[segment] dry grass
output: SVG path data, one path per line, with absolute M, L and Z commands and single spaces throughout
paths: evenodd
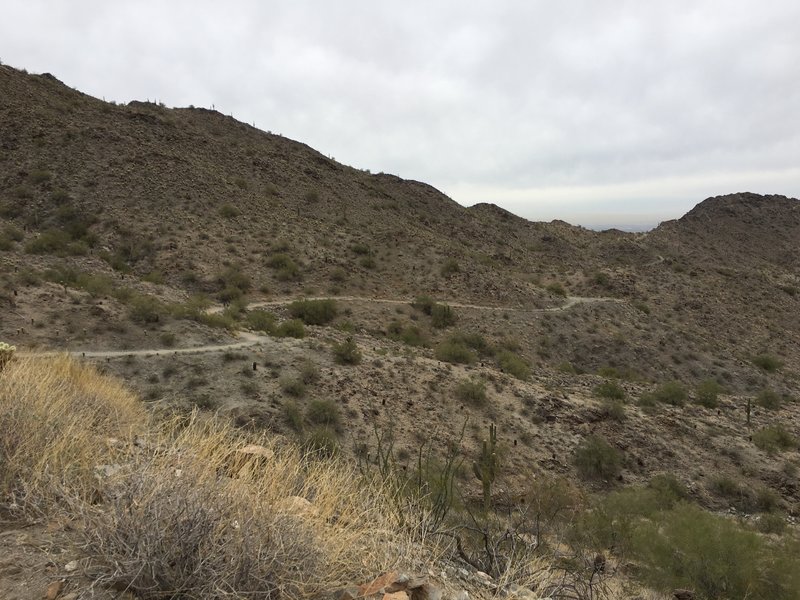
M 0 373 L 0 494 L 23 504 L 28 508 L 43 508 L 59 500 L 73 499 L 90 500 L 96 493 L 95 466 L 114 462 L 115 449 L 108 443 L 110 438 L 126 440 L 146 426 L 147 417 L 139 401 L 116 380 L 99 374 L 95 369 L 80 364 L 63 355 L 55 358 L 20 358 L 9 361 Z
M 419 569 L 436 561 L 443 549 L 427 535 L 425 511 L 399 512 L 387 486 L 358 477 L 353 468 L 334 460 L 319 460 L 289 444 L 240 432 L 221 422 L 192 415 L 151 423 L 135 398 L 117 382 L 66 357 L 12 360 L 0 374 L 0 426 L 5 433 L 1 447 L 3 493 L 13 493 L 20 504 L 51 512 L 64 508 L 81 517 L 96 579 L 134 592 L 141 598 L 308 597 L 353 582 L 366 581 L 392 568 Z M 261 455 L 237 452 L 254 443 L 266 448 Z M 103 476 L 96 475 L 98 465 L 112 465 Z M 110 435 L 119 441 L 109 445 Z

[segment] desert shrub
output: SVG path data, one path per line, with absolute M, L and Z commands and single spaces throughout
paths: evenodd
M 680 496 L 649 486 L 637 486 L 629 487 L 612 492 L 596 500 L 590 510 L 579 517 L 575 533 L 581 544 L 596 550 L 614 549 L 616 553 L 623 556 L 629 553 L 637 525 L 644 519 L 651 519 L 661 512 L 671 509 L 679 500 Z
M 431 315 L 433 308 L 436 304 L 435 300 L 431 297 L 426 295 L 421 295 L 416 297 L 414 301 L 410 304 L 413 308 L 422 312 L 427 315 Z
M 301 300 L 292 302 L 289 306 L 289 311 L 292 316 L 301 320 L 308 325 L 325 325 L 334 319 L 337 315 L 338 311 L 337 306 L 335 301 L 330 299 L 319 299 L 317 300 Z
M 298 404 L 293 400 L 289 400 L 282 404 L 282 414 L 284 422 L 293 430 L 296 432 L 301 432 L 303 428 L 304 420 L 302 412 Z
M 796 549 L 783 544 L 772 544 L 758 534 L 744 529 L 732 520 L 712 514 L 692 505 L 680 504 L 651 521 L 641 523 L 635 533 L 633 540 L 634 551 L 642 566 L 642 575 L 646 582 L 659 589 L 689 588 L 695 590 L 699 597 L 713 599 L 742 598 L 761 600 L 784 598 L 797 598 L 797 591 L 800 587 L 800 566 Z
M 237 321 L 231 317 L 227 311 L 221 313 L 200 313 L 193 319 L 211 328 L 224 329 L 231 331 L 237 330 Z
M 770 426 L 764 427 L 753 433 L 752 438 L 754 444 L 760 449 L 770 454 L 773 454 L 791 449 L 797 446 L 797 441 L 793 435 L 781 424 L 777 424 Z
M 268 311 L 260 310 L 251 310 L 246 313 L 245 318 L 248 327 L 256 331 L 262 331 L 266 333 L 272 332 L 275 326 L 276 316 Z
M 562 297 L 566 297 L 567 293 L 564 287 L 561 283 L 555 282 L 546 286 L 546 289 L 550 292 L 554 294 Z
M 432 306 L 431 313 L 432 325 L 437 328 L 445 328 L 454 325 L 457 320 L 457 316 L 453 308 L 446 304 L 441 304 L 437 303 Z
M 446 277 L 460 272 L 461 271 L 459 263 L 453 258 L 448 258 L 443 264 L 440 270 L 441 275 Z
M 764 353 L 753 357 L 751 362 L 766 372 L 775 372 L 782 368 L 783 362 L 778 358 L 773 355 Z
M 344 342 L 339 343 L 335 343 L 332 347 L 333 356 L 336 363 L 344 365 L 352 365 L 359 364 L 362 359 L 362 354 L 352 337 L 348 337 Z
M 718 395 L 723 392 L 722 386 L 716 381 L 712 379 L 706 379 L 697 386 L 695 393 L 695 398 L 697 403 L 708 408 L 714 408 L 718 406 Z
M 33 184 L 38 185 L 50 181 L 52 175 L 47 171 L 43 169 L 33 169 L 28 176 L 28 180 Z
M 573 461 L 580 475 L 585 479 L 602 480 L 609 481 L 615 479 L 621 470 L 622 462 L 621 454 L 604 439 L 597 436 L 588 436 L 576 449 Z
M 611 278 L 607 272 L 598 271 L 593 275 L 592 280 L 595 285 L 605 288 L 609 289 L 614 286 L 612 286 Z
M 605 381 L 594 388 L 595 393 L 602 398 L 613 400 L 621 400 L 625 398 L 625 390 L 617 383 L 613 381 Z
M 238 216 L 241 214 L 240 210 L 230 203 L 225 203 L 220 207 L 219 212 L 220 216 L 230 219 Z
M 605 418 L 620 422 L 626 419 L 626 409 L 625 405 L 621 400 L 605 399 L 602 405 L 602 413 Z
M 304 338 L 305 334 L 305 328 L 303 322 L 298 319 L 293 319 L 289 320 L 282 321 L 274 330 L 272 335 L 279 337 Z
M 36 237 L 29 240 L 25 246 L 25 252 L 32 254 L 82 255 L 88 253 L 88 247 L 80 241 L 74 241 L 68 233 L 61 229 L 52 228 L 44 231 Z
M 161 341 L 162 346 L 169 348 L 175 346 L 176 340 L 176 335 L 171 332 L 162 332 L 159 337 L 160 343 Z
M 757 405 L 769 410 L 776 410 L 780 408 L 783 402 L 783 398 L 776 392 L 770 389 L 764 389 L 756 396 L 755 401 Z
M 414 325 L 404 324 L 398 321 L 392 321 L 387 328 L 387 334 L 390 339 L 404 343 L 411 346 L 427 346 L 427 340 L 420 328 Z
M 238 267 L 232 266 L 227 268 L 216 276 L 216 281 L 221 291 L 219 295 L 221 300 L 228 302 L 239 298 L 248 292 L 252 286 L 252 282 L 249 276 L 241 271 Z
M 142 294 L 135 294 L 129 302 L 129 315 L 131 319 L 138 322 L 147 324 L 160 322 L 168 313 L 166 306 L 159 300 L 155 297 Z
M 766 534 L 774 534 L 779 535 L 785 532 L 787 524 L 786 518 L 781 514 L 767 512 L 767 513 L 760 515 L 755 524 L 757 531 Z
M 369 246 L 363 243 L 356 243 L 350 246 L 350 250 L 355 254 L 361 256 L 366 256 L 372 254 L 371 250 Z
M 472 332 L 457 331 L 450 335 L 449 339 L 463 344 L 475 351 L 479 354 L 485 356 L 491 354 L 493 350 L 491 346 L 482 335 Z
M 684 405 L 688 394 L 682 384 L 677 381 L 673 381 L 662 384 L 654 390 L 641 396 L 640 404 L 646 406 L 651 406 L 656 403 L 663 403 L 675 406 L 680 406 Z
M 318 367 L 310 360 L 304 360 L 301 364 L 298 373 L 300 380 L 306 384 L 312 384 L 318 382 L 320 378 L 320 372 Z
M 359 262 L 360 266 L 366 269 L 375 269 L 377 266 L 377 262 L 372 255 L 368 255 L 360 257 Z
M 486 385 L 483 380 L 475 378 L 461 380 L 456 386 L 455 393 L 457 398 L 463 402 L 476 407 L 481 407 L 485 405 L 487 400 Z
M 306 415 L 309 421 L 316 425 L 323 425 L 335 428 L 339 427 L 341 423 L 341 418 L 338 405 L 332 400 L 328 399 L 315 399 L 310 401 L 307 407 Z
M 435 351 L 435 357 L 441 361 L 459 364 L 473 364 L 477 359 L 477 355 L 461 342 L 448 339 L 436 346 Z
M 529 363 L 516 354 L 508 350 L 503 350 L 497 354 L 497 362 L 499 367 L 502 371 L 511 375 L 516 378 L 524 381 L 530 378 L 531 372 Z
M 323 425 L 319 425 L 312 428 L 306 436 L 303 443 L 303 448 L 308 453 L 322 457 L 331 457 L 337 455 L 339 451 L 339 442 L 335 431 L 330 427 Z
M 303 397 L 306 392 L 306 387 L 304 382 L 300 378 L 288 377 L 283 377 L 280 381 L 280 386 L 283 392 L 293 397 L 298 398 Z
M 291 257 L 284 253 L 279 252 L 269 257 L 266 265 L 276 271 L 276 278 L 282 281 L 287 281 L 298 277 L 300 271 L 299 267 Z

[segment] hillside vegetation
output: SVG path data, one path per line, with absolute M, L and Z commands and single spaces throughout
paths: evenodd
M 128 588 L 144 598 L 185 583 L 188 597 L 241 596 L 260 585 L 272 595 L 316 596 L 396 570 L 431 572 L 448 594 L 534 593 L 564 598 L 653 597 L 686 587 L 700 598 L 794 598 L 800 455 L 800 258 L 800 201 L 743 192 L 705 199 L 686 215 L 646 233 L 595 232 L 561 222 L 532 223 L 487 203 L 465 209 L 429 185 L 345 166 L 299 143 L 202 108 L 171 109 L 148 102 L 110 104 L 68 88 L 51 75 L 32 75 L 0 64 L 0 341 L 17 346 L 2 372 L 2 511 L 8 523 L 34 523 L 46 533 L 47 522 L 78 520 L 81 526 L 57 529 L 67 547 L 85 546 L 85 579 Z M 231 476 L 229 458 L 250 444 L 266 449 L 253 470 Z M 191 538 L 202 561 L 184 565 L 173 555 L 153 555 Z M 175 498 L 203 523 L 199 531 L 174 528 L 184 517 L 162 498 Z M 139 572 L 142 562 L 164 566 L 164 574 Z

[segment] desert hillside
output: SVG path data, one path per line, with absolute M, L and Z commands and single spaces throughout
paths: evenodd
M 516 528 L 537 559 L 564 566 L 566 544 L 579 548 L 568 574 L 575 590 L 599 577 L 609 595 L 619 580 L 660 595 L 671 586 L 702 589 L 697 579 L 633 542 L 668 514 L 690 527 L 721 514 L 754 544 L 788 544 L 797 537 L 800 370 L 800 201 L 741 192 L 702 200 L 690 213 L 646 233 L 596 232 L 562 222 L 531 223 L 489 203 L 464 208 L 431 186 L 340 164 L 305 145 L 204 108 L 171 109 L 151 103 L 110 104 L 68 88 L 51 75 L 33 75 L 0 64 L 0 341 L 15 345 L 14 360 L 46 361 L 63 351 L 124 382 L 151 419 L 196 415 L 229 423 L 241 435 L 338 459 L 358 471 L 397 472 L 416 479 L 419 493 L 443 481 L 455 491 L 446 499 L 448 536 L 472 517 L 471 534 L 499 527 L 546 501 L 558 505 L 545 533 Z M 485 552 L 439 545 L 460 568 L 484 571 L 497 580 L 507 575 Z M 20 473 L 5 478 L 6 512 L 20 489 Z M 648 504 L 657 493 L 675 500 L 662 506 Z M 783 588 L 756 597 L 796 597 Z M 609 558 L 607 571 L 592 565 L 598 555 Z M 707 590 L 696 597 L 724 597 Z

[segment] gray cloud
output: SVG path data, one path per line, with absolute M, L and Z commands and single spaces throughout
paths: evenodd
M 675 216 L 707 195 L 742 190 L 800 195 L 800 174 L 796 168 L 800 147 L 800 45 L 794 28 L 800 20 L 800 4 L 793 1 L 709 0 L 648 3 L 632 1 L 509 2 L 259 2 L 255 0 L 219 3 L 192 1 L 117 3 L 90 1 L 7 0 L 0 28 L 0 59 L 14 66 L 53 73 L 68 84 L 96 96 L 121 101 L 150 98 L 174 105 L 212 106 L 258 126 L 301 140 L 347 164 L 431 182 L 463 204 L 491 200 L 531 219 L 562 218 L 587 224 L 637 223 Z

